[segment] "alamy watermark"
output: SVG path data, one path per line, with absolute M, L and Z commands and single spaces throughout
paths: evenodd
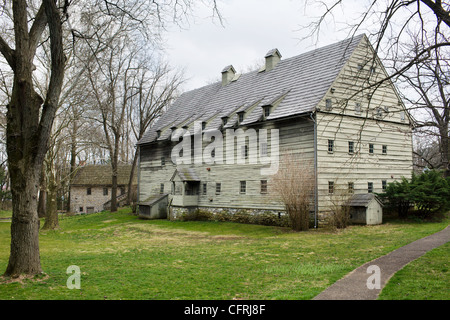
M 187 129 L 179 128 L 172 132 L 171 141 L 176 142 L 180 142 L 172 149 L 171 156 L 171 160 L 175 165 L 182 164 L 190 165 L 217 164 L 236 164 L 240 165 L 245 164 L 260 164 L 266 166 L 261 168 L 261 175 L 273 175 L 278 172 L 279 164 L 279 129 L 261 129 L 257 130 L 250 128 L 246 130 L 240 129 L 225 129 L 225 142 L 221 130 L 202 130 L 202 122 L 195 121 L 193 134 Z M 203 150 L 203 142 L 209 143 Z M 268 139 L 268 134 L 270 134 L 270 146 Z
M 66 285 L 68 289 L 80 289 L 81 287 L 81 271 L 79 267 L 75 265 L 72 265 L 67 268 L 66 273 L 67 274 L 71 274 L 68 278 L 66 282 Z
M 366 284 L 368 289 L 370 290 L 377 289 L 381 289 L 381 269 L 376 265 L 372 265 L 367 268 L 367 273 L 372 275 L 367 279 Z

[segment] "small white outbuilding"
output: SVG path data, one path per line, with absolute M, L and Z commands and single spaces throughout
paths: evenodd
M 350 220 L 352 223 L 359 224 L 374 225 L 382 223 L 383 207 L 381 200 L 373 193 L 366 194 L 354 194 L 347 204 L 350 208 Z

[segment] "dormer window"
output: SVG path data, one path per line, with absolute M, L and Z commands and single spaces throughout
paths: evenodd
M 202 129 L 203 131 L 206 127 L 206 122 L 202 122 Z
M 271 106 L 265 106 L 263 107 L 264 113 L 264 117 L 267 118 L 270 114 L 271 110 Z
M 158 130 L 156 131 L 157 137 L 158 138 L 162 137 L 161 136 L 161 130 Z
M 244 120 L 244 112 L 240 112 L 239 114 L 238 112 L 238 119 L 239 123 L 242 123 Z
M 223 117 L 221 118 L 222 120 L 222 125 L 225 126 L 226 125 L 228 121 L 228 117 Z

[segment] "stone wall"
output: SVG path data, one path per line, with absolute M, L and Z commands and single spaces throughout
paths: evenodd
M 104 195 L 104 187 L 99 186 L 95 187 L 85 187 L 72 186 L 70 194 L 71 200 L 71 212 L 78 213 L 90 213 L 99 212 L 104 210 L 103 205 L 111 199 L 111 187 L 107 187 L 108 191 L 107 195 Z M 118 197 L 121 193 L 121 189 L 120 186 L 117 190 Z M 87 189 L 90 188 L 91 190 L 91 194 L 88 194 Z

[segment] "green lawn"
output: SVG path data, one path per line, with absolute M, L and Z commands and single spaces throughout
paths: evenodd
M 47 276 L 33 281 L 9 282 L 9 279 L 0 279 L 0 299 L 201 299 L 310 299 L 355 268 L 408 243 L 443 229 L 447 226 L 449 220 L 439 223 L 416 223 L 392 222 L 377 226 L 353 226 L 341 231 L 333 231 L 322 228 L 298 233 L 283 228 L 216 222 L 172 222 L 163 220 L 151 221 L 139 220 L 126 209 L 115 213 L 107 212 L 83 216 L 65 217 L 60 220 L 60 229 L 56 231 L 41 231 L 40 240 L 41 264 Z M 9 256 L 10 222 L 0 222 L 0 273 L 5 270 Z M 81 271 L 81 289 L 68 290 L 66 283 L 69 276 L 66 271 L 70 265 L 77 265 Z M 448 274 L 445 270 L 443 287 L 432 298 L 448 300 Z M 444 260 L 438 265 L 447 264 L 448 246 L 433 253 Z M 402 298 L 402 294 L 397 293 L 387 299 Z
M 379 297 L 380 300 L 450 300 L 450 277 L 449 268 L 450 242 L 427 253 L 423 256 L 407 265 L 393 276 L 383 290 Z

